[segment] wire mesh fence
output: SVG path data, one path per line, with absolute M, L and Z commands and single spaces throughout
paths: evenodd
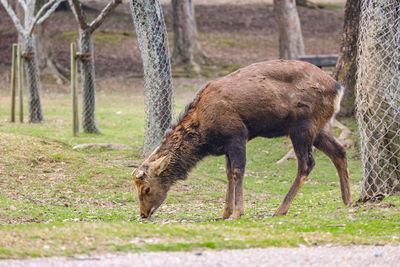
M 143 64 L 144 74 L 146 117 L 146 127 L 144 145 L 144 154 L 148 155 L 159 145 L 166 129 L 169 127 L 172 117 L 173 88 L 171 74 L 170 55 L 168 45 L 168 37 L 165 24 L 161 5 L 159 0 L 138 0 L 136 1 L 130 1 L 133 19 L 135 26 Z
M 81 38 L 78 42 L 80 53 L 78 54 L 79 56 L 81 75 L 82 87 L 82 127 L 84 132 L 89 133 L 101 133 L 97 127 L 95 117 L 95 94 L 96 90 L 95 85 L 95 68 L 94 63 L 93 44 L 89 34 L 89 38 Z
M 379 200 L 390 195 L 400 192 L 400 2 L 396 0 L 366 0 L 362 2 L 359 45 L 359 68 L 356 91 L 357 96 L 357 118 L 359 126 L 362 161 L 362 176 L 360 201 Z
M 29 122 L 34 123 L 38 123 L 44 120 L 41 103 L 41 98 L 40 94 L 41 88 L 40 78 L 40 74 L 38 62 L 36 54 L 36 48 L 35 39 L 33 35 L 23 38 L 23 51 L 22 55 L 24 63 L 24 67 L 26 79 L 26 84 L 28 93 L 29 113 Z

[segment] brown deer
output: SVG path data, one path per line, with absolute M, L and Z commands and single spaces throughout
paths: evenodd
M 327 125 L 330 119 L 339 111 L 340 103 L 344 88 L 327 74 L 313 65 L 298 61 L 276 60 L 253 64 L 236 71 L 226 76 L 210 82 L 203 87 L 181 115 L 177 123 L 167 130 L 161 144 L 132 174 L 138 192 L 141 218 L 150 217 L 166 198 L 168 190 L 176 181 L 185 179 L 189 171 L 203 158 L 209 155 L 225 155 L 228 181 L 225 206 L 222 215 L 223 219 L 228 219 L 233 211 L 233 219 L 239 219 L 244 212 L 243 197 L 243 179 L 246 161 L 246 142 L 258 136 L 270 138 L 284 136 L 290 136 L 298 162 L 298 168 L 296 177 L 283 201 L 274 215 L 286 215 L 292 201 L 314 166 L 312 151 L 312 145 L 328 155 L 337 170 L 340 181 L 343 202 L 348 206 L 351 200 L 346 154 L 344 148 L 334 139 Z

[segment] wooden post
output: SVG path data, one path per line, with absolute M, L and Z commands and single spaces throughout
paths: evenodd
M 77 136 L 77 135 L 79 131 L 78 108 L 77 91 L 76 93 L 77 83 L 77 52 L 76 43 L 71 43 L 71 86 L 72 108 L 72 126 L 73 136 Z
M 23 115 L 23 62 L 22 49 L 22 45 L 20 44 L 18 44 L 17 49 L 17 67 L 18 71 L 17 80 L 19 96 L 19 119 L 20 123 L 23 123 L 24 120 Z
M 15 112 L 16 92 L 16 86 L 17 66 L 17 44 L 13 44 L 12 49 L 12 58 L 11 77 L 11 111 L 10 122 L 15 122 Z

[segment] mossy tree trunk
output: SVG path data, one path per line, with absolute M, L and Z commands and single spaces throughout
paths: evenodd
M 361 0 L 347 0 L 345 8 L 345 12 L 343 32 L 342 42 L 338 60 L 335 72 L 335 78 L 346 88 L 343 100 L 341 106 L 340 116 L 354 116 L 355 112 L 355 95 L 354 93 L 356 84 L 357 62 L 359 28 L 360 16 Z

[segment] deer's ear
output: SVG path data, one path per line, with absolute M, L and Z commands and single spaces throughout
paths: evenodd
M 157 175 L 159 175 L 166 169 L 170 161 L 171 157 L 169 154 L 168 155 L 161 157 L 152 163 L 151 166 L 150 170 L 151 174 L 159 176 Z

